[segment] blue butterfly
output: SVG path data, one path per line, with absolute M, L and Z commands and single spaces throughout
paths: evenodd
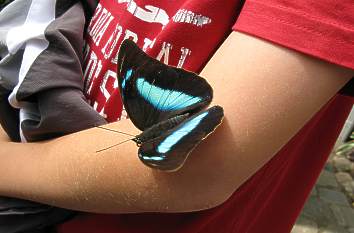
M 150 167 L 166 171 L 174 171 L 179 169 L 184 163 L 191 151 L 221 123 L 223 118 L 223 109 L 219 106 L 214 106 L 206 110 L 200 111 L 210 104 L 213 94 L 213 90 L 206 80 L 194 73 L 179 68 L 168 66 L 148 56 L 131 40 L 124 40 L 121 46 L 118 57 L 118 82 L 122 100 L 129 117 L 135 126 L 143 132 L 132 139 L 139 146 L 138 156 L 143 163 Z

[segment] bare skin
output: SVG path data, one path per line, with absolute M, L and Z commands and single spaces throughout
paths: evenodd
M 72 209 L 104 213 L 155 212 L 179 212 L 192 211 L 210 208 L 223 203 L 240 185 L 263 165 L 332 97 L 354 75 L 354 71 L 325 62 L 275 45 L 238 32 L 233 31 L 201 73 L 210 83 L 214 90 L 214 103 L 223 106 L 226 118 L 223 124 L 193 152 L 182 169 L 174 173 L 163 173 L 144 166 L 137 157 L 137 148 L 134 143 L 130 142 L 100 153 L 94 152 L 128 138 L 127 137 L 96 128 L 90 129 L 45 142 L 26 144 L 10 143 L 2 131 L 0 137 L 0 194 L 28 199 Z M 134 134 L 140 133 L 128 119 L 105 126 Z

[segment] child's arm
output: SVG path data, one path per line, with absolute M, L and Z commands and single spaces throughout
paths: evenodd
M 96 128 L 83 131 L 46 142 L 22 144 L 10 143 L 4 136 L 0 136 L 0 194 L 30 199 L 63 207 L 96 212 L 118 213 L 152 211 L 175 212 L 197 210 L 213 207 L 223 202 L 249 177 L 253 174 L 277 152 L 320 108 L 326 104 L 353 75 L 353 71 L 315 59 L 240 33 L 233 32 L 210 61 L 201 75 L 207 78 L 214 90 L 214 103 L 224 107 L 226 119 L 223 124 L 193 152 L 182 169 L 175 173 L 165 173 L 156 171 L 144 166 L 137 157 L 137 148 L 134 143 L 130 142 L 100 153 L 94 152 L 127 138 L 124 136 Z M 108 126 L 128 133 L 138 133 L 130 121 L 126 120 Z

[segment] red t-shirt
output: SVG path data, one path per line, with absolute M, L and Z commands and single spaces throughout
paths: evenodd
M 119 45 L 125 38 L 131 38 L 150 55 L 168 64 L 199 72 L 232 29 L 241 31 L 323 59 L 334 63 L 354 69 L 354 5 L 351 0 L 338 1 L 322 0 L 254 0 L 246 2 L 237 20 L 239 1 L 201 0 L 182 0 L 168 1 L 146 0 L 101 0 L 89 27 L 86 40 L 88 44 L 85 54 L 85 75 L 86 83 L 85 90 L 93 107 L 110 121 L 116 121 L 126 116 L 121 103 L 116 76 L 116 57 Z M 81 215 L 59 226 L 59 233 L 149 233 L 246 232 L 289 232 L 321 170 L 329 154 L 341 128 L 353 104 L 353 98 L 337 94 L 306 124 L 304 128 L 265 165 L 236 191 L 224 204 L 212 209 L 191 213 L 167 214 L 153 213 L 109 215 Z

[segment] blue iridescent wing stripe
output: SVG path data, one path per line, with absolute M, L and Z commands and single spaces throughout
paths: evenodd
M 138 155 L 142 162 L 148 166 L 166 171 L 174 171 L 180 168 L 184 163 L 191 151 L 205 138 L 216 129 L 217 126 L 221 124 L 223 117 L 223 109 L 219 106 L 214 106 L 189 118 L 174 128 L 165 132 L 158 138 L 143 143 L 139 149 Z
M 125 74 L 121 85 L 123 90 L 125 89 L 126 83 L 127 82 L 128 82 L 132 75 L 133 71 L 132 69 L 129 69 Z
M 136 82 L 137 88 L 138 93 L 147 101 L 157 109 L 161 111 L 168 111 L 179 110 L 188 107 L 203 100 L 199 97 L 195 97 L 184 93 L 180 91 L 176 91 L 167 89 L 163 89 L 147 82 L 144 82 L 144 78 L 138 78 Z M 162 101 L 164 104 L 160 104 Z M 143 84 L 146 83 L 146 85 Z
M 132 41 L 127 40 L 122 43 L 118 57 L 118 81 L 121 94 L 124 105 L 129 117 L 137 128 L 144 130 L 157 123 L 187 112 L 196 112 L 207 106 L 211 102 L 212 96 L 212 89 L 205 79 L 191 72 L 168 66 L 148 56 Z
M 203 119 L 207 116 L 208 112 L 204 112 L 191 120 L 188 121 L 180 127 L 167 137 L 159 144 L 157 148 L 157 152 L 163 154 L 169 152 L 173 146 L 180 142 L 182 138 L 191 133 L 198 125 L 201 121 Z

